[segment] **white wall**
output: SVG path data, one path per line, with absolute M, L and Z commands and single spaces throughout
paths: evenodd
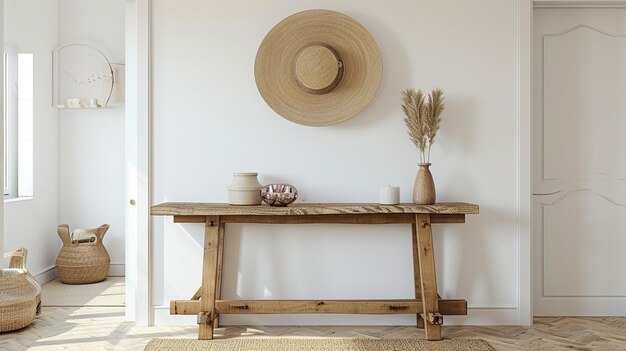
M 427 0 L 381 2 L 372 0 L 355 2 L 335 1 L 234 1 L 153 0 L 153 201 L 227 201 L 226 188 L 234 171 L 259 171 L 261 183 L 288 181 L 300 189 L 300 202 L 376 202 L 380 184 L 401 185 L 402 201 L 409 202 L 419 155 L 407 137 L 400 107 L 400 91 L 408 87 L 445 89 L 447 107 L 438 140 L 431 153 L 439 201 L 465 201 L 480 204 L 482 214 L 468 217 L 465 225 L 440 225 L 434 228 L 439 288 L 443 298 L 468 298 L 470 317 L 446 317 L 447 322 L 483 324 L 518 323 L 518 236 L 517 13 L 516 1 L 486 0 L 468 2 Z M 403 226 L 293 226 L 229 225 L 227 229 L 223 298 L 413 298 L 410 229 Z M 326 8 L 342 12 L 360 21 L 376 37 L 383 55 L 385 73 L 379 94 L 365 112 L 342 124 L 321 128 L 294 125 L 271 111 L 256 90 L 253 73 L 254 58 L 260 41 L 275 24 L 292 13 L 313 8 Z M 194 323 L 193 318 L 168 317 L 169 299 L 189 298 L 200 284 L 202 226 L 173 224 L 171 218 L 157 218 L 154 227 L 154 300 L 157 323 L 175 322 Z M 269 324 L 414 324 L 415 316 L 308 316 L 225 316 L 224 323 Z
M 59 148 L 60 200 L 59 204 L 60 222 L 67 223 L 73 228 L 95 227 L 107 222 L 111 226 L 104 241 L 112 262 L 110 275 L 124 275 L 125 239 L 124 208 L 125 204 L 124 145 L 124 102 L 112 102 L 115 108 L 99 110 L 59 110 Z M 100 45 L 113 63 L 123 63 L 125 49 L 124 42 L 125 14 L 124 0 L 60 0 L 60 12 L 59 41 L 61 45 L 72 42 L 94 42 Z
M 34 157 L 33 161 L 34 175 L 33 185 L 34 199 L 5 202 L 4 245 L 6 252 L 24 246 L 29 250 L 28 268 L 36 275 L 50 271 L 53 267 L 60 244 L 56 231 L 58 220 L 58 186 L 59 182 L 58 171 L 58 112 L 51 106 L 51 82 L 52 76 L 51 52 L 58 44 L 58 1 L 22 0 L 6 0 L 4 18 L 5 40 L 19 46 L 20 52 L 34 53 L 34 114 L 33 121 Z

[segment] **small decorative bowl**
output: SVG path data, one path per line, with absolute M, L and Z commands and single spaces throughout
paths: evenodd
M 263 202 L 271 206 L 279 207 L 282 206 L 286 206 L 292 203 L 297 199 L 298 195 L 298 191 L 294 186 L 287 184 L 271 184 L 264 186 L 261 190 L 261 195 Z

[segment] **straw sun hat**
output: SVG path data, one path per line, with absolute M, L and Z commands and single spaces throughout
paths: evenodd
M 260 94 L 272 109 L 285 118 L 295 123 L 312 126 L 323 126 L 335 124 L 347 120 L 362 111 L 376 95 L 382 76 L 382 60 L 380 50 L 371 34 L 361 25 L 350 17 L 333 11 L 323 10 L 309 10 L 289 16 L 276 25 L 267 35 L 260 45 L 255 62 L 255 79 Z

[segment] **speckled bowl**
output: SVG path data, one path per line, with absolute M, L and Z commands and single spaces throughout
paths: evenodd
M 278 207 L 282 206 L 286 206 L 292 203 L 297 199 L 298 195 L 298 191 L 294 186 L 287 184 L 270 184 L 264 186 L 261 190 L 261 195 L 263 202 L 269 205 Z

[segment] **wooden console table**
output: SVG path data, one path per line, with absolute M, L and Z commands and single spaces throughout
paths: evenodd
M 213 203 L 163 203 L 152 207 L 151 215 L 174 216 L 174 223 L 204 223 L 205 231 L 202 278 L 202 285 L 190 300 L 171 301 L 169 314 L 186 315 L 198 315 L 199 339 L 213 339 L 213 328 L 218 325 L 218 314 L 272 314 L 305 313 L 376 314 L 417 314 L 417 327 L 424 328 L 427 340 L 441 340 L 442 315 L 467 315 L 467 300 L 441 299 L 437 291 L 431 223 L 465 223 L 465 214 L 478 214 L 478 205 L 463 203 L 442 203 L 431 205 L 402 204 L 398 205 L 358 204 L 293 204 L 287 207 L 253 206 L 235 206 Z M 222 263 L 223 259 L 225 227 L 226 223 L 302 224 L 319 223 L 348 224 L 411 224 L 415 291 L 415 299 L 395 300 L 221 300 Z

